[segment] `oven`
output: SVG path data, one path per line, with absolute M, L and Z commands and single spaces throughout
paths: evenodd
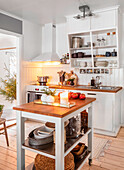
M 41 97 L 43 93 L 42 92 L 38 92 L 28 91 L 26 94 L 26 103 L 29 103 L 35 101 L 33 100 L 41 99 Z
M 44 92 L 44 90 L 48 89 L 48 86 L 42 86 L 32 85 L 28 85 L 26 88 L 26 103 L 29 103 L 35 101 L 33 100 L 41 99 L 41 97 Z

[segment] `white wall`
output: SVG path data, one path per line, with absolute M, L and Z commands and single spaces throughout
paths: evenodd
M 23 36 L 24 38 L 23 39 L 24 45 L 23 43 L 24 47 L 24 55 L 23 59 L 27 61 L 28 61 L 33 58 L 37 56 L 41 53 L 41 47 L 42 31 L 42 27 L 40 25 L 33 23 L 32 23 L 28 21 L 24 20 L 23 25 L 23 32 L 24 36 Z
M 42 36 L 41 31 L 42 33 L 42 27 L 40 25 L 24 20 L 23 23 L 23 33 L 22 42 L 22 47 L 23 51 L 21 51 L 21 54 L 22 56 L 19 62 L 23 63 L 22 64 L 20 72 L 21 80 L 20 84 L 21 84 L 20 88 L 21 94 L 21 98 L 20 102 L 23 103 L 25 103 L 26 100 L 25 95 L 25 87 L 26 85 L 31 83 L 36 79 L 36 75 L 40 74 L 40 72 L 39 68 L 37 69 L 34 63 L 29 62 L 31 59 L 35 57 L 41 53 L 41 42 Z M 36 70 L 34 69 L 36 68 Z M 38 65 L 37 66 L 38 68 Z

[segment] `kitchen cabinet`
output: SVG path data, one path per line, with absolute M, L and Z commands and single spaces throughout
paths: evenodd
M 70 34 L 79 33 L 83 31 L 85 32 L 86 31 L 93 30 L 104 29 L 108 28 L 107 29 L 114 27 L 116 27 L 118 24 L 118 14 L 119 10 L 118 10 L 119 8 L 117 7 L 116 7 L 109 9 L 105 9 L 98 11 L 94 11 L 94 13 L 95 15 L 91 17 L 87 17 L 82 19 L 75 19 L 73 14 L 73 16 L 67 16 L 67 32 Z
M 75 68 L 96 69 L 103 69 L 120 68 L 121 62 L 120 48 L 119 41 L 120 43 L 121 33 L 119 28 L 120 26 L 119 16 L 119 12 L 118 7 L 114 9 L 96 13 L 96 15 L 90 18 L 86 18 L 83 20 L 77 20 L 73 18 L 69 18 L 67 19 L 68 39 L 69 43 L 70 59 L 71 67 Z M 73 38 L 75 37 L 80 37 L 82 40 L 82 44 L 80 47 L 74 48 L 73 45 Z M 105 53 L 109 51 L 109 56 Z M 115 55 L 111 52 L 116 51 Z M 77 55 L 79 54 L 80 56 Z
M 119 34 L 118 30 L 115 26 L 115 28 L 99 30 L 94 31 L 84 32 L 76 34 L 68 34 L 69 45 L 70 53 L 70 57 L 71 67 L 75 68 L 94 69 L 92 68 L 96 69 L 100 68 L 101 69 L 115 68 L 119 68 L 119 56 L 120 58 L 119 52 L 120 54 L 119 41 L 118 34 Z M 82 47 L 74 48 L 73 47 L 73 38 L 76 37 L 80 37 L 82 41 Z M 81 57 L 77 55 L 82 55 Z M 112 52 L 115 51 L 115 53 Z M 105 53 L 108 52 L 107 54 Z M 108 55 L 109 53 L 109 57 Z
M 87 97 L 91 97 L 96 98 L 96 102 L 94 104 L 94 111 L 93 109 L 94 115 L 94 129 L 95 133 L 106 135 L 115 136 L 117 136 L 117 134 L 120 128 L 121 124 L 121 96 L 122 90 L 120 90 L 120 91 L 116 93 L 96 92 L 95 93 L 91 91 L 85 92 L 87 91 L 82 91 Z
M 67 32 L 70 33 L 77 33 L 78 31 L 78 33 L 83 31 L 87 31 L 90 30 L 90 18 L 87 18 L 83 20 L 76 20 L 76 19 L 72 17 L 68 17 L 70 18 L 67 18 Z
M 94 116 L 95 114 L 94 123 L 94 128 L 97 129 L 106 131 L 110 131 L 114 130 L 111 128 L 113 128 L 112 115 L 114 111 L 113 110 L 113 106 L 114 98 L 113 94 L 99 93 L 93 93 L 89 92 L 85 95 L 92 97 L 96 97 L 96 103 L 94 103 Z
M 118 11 L 114 9 L 114 10 L 105 11 L 96 13 L 94 17 L 91 18 L 91 28 L 92 30 L 97 29 L 109 28 L 117 26 L 116 25 L 116 15 L 117 17 L 116 12 Z

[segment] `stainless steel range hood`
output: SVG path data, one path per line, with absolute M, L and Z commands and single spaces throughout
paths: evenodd
M 42 54 L 32 59 L 32 61 L 38 61 L 42 62 L 47 61 L 60 61 L 60 59 L 57 53 L 56 52 L 56 26 L 54 24 L 50 23 L 49 24 L 45 24 L 42 28 Z

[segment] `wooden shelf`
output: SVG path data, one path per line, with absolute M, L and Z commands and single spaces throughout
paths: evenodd
M 73 60 L 77 59 L 78 60 L 87 60 L 85 61 L 90 60 L 93 58 L 89 57 L 85 58 L 86 57 L 82 58 L 70 58 Z
M 94 57 L 94 61 L 96 59 L 100 60 L 98 59 L 105 60 L 117 60 L 117 56 L 113 57 Z
M 52 155 L 52 158 L 55 158 L 55 145 L 54 143 L 50 143 L 45 145 L 35 146 L 29 144 L 29 139 L 26 139 L 24 144 L 23 144 L 22 148 L 25 149 L 41 154 L 46 155 L 46 153 L 48 157 L 51 157 Z M 85 134 L 83 135 L 81 134 L 78 138 L 74 139 L 67 139 L 67 143 L 65 145 L 65 153 L 64 157 L 65 156 L 79 143 L 82 139 L 83 138 L 88 134 L 91 132 L 91 128 L 89 128 L 85 130 Z
M 94 46 L 93 49 L 98 49 L 111 48 L 117 48 L 117 46 L 116 45 L 113 45 L 109 46 Z
M 73 54 L 71 53 L 78 52 L 86 52 L 84 53 L 89 54 L 89 50 L 91 51 L 91 55 L 92 55 L 90 59 L 86 58 L 80 58 L 82 59 L 76 58 L 75 58 L 78 62 L 78 60 L 81 61 L 86 61 L 91 60 L 92 64 L 93 65 L 94 65 L 94 61 L 97 60 L 112 60 L 116 59 L 118 66 L 116 67 L 111 67 L 112 69 L 117 68 L 119 68 L 119 49 L 118 38 L 118 34 L 117 34 L 116 41 L 112 46 L 112 42 L 110 45 L 105 44 L 104 46 L 104 44 L 101 46 L 99 46 L 95 43 L 94 45 L 93 43 L 97 41 L 97 37 L 98 39 L 100 35 L 106 39 L 107 32 L 113 32 L 113 31 L 117 33 L 118 32 L 117 28 L 115 27 L 116 28 L 112 27 L 114 28 L 101 29 L 95 30 L 90 30 L 89 33 L 89 39 L 86 38 L 88 37 L 83 37 L 83 43 L 86 44 L 88 43 L 86 42 L 91 42 L 91 46 L 88 47 L 84 46 L 86 47 L 76 48 L 72 48 L 72 39 L 70 39 L 74 36 L 79 36 L 82 34 L 80 33 L 81 34 L 75 34 L 73 35 L 72 33 L 71 37 L 69 36 L 70 57 Z M 106 51 L 112 51 L 113 49 L 117 49 L 116 50 L 118 54 L 118 56 L 116 57 L 107 57 L 109 58 L 104 57 L 98 58 L 98 59 L 94 57 L 94 54 L 105 54 Z M 70 58 L 71 67 L 76 68 L 82 68 L 80 67 L 76 67 L 76 63 L 72 62 L 75 60 L 72 58 Z M 95 45 L 97 46 L 92 46 Z M 100 51 L 101 49 L 101 53 Z M 82 33 L 83 34 L 83 31 Z
M 83 167 L 83 166 L 86 162 L 90 156 L 92 154 L 90 153 L 92 152 L 88 151 L 87 155 L 82 159 L 76 162 L 75 163 L 75 170 L 77 170 L 82 167 Z M 25 170 L 32 170 L 30 169 L 35 170 L 34 162 L 33 162 L 25 168 L 27 169 Z
M 117 46 L 115 45 L 112 45 L 108 46 L 94 46 L 93 49 L 98 49 L 111 48 L 117 48 Z M 81 50 L 90 50 L 92 48 L 90 47 L 82 47 L 80 48 L 70 48 L 70 51 Z
M 90 50 L 92 48 L 90 47 L 82 47 L 80 48 L 70 48 L 71 51 L 80 50 Z

